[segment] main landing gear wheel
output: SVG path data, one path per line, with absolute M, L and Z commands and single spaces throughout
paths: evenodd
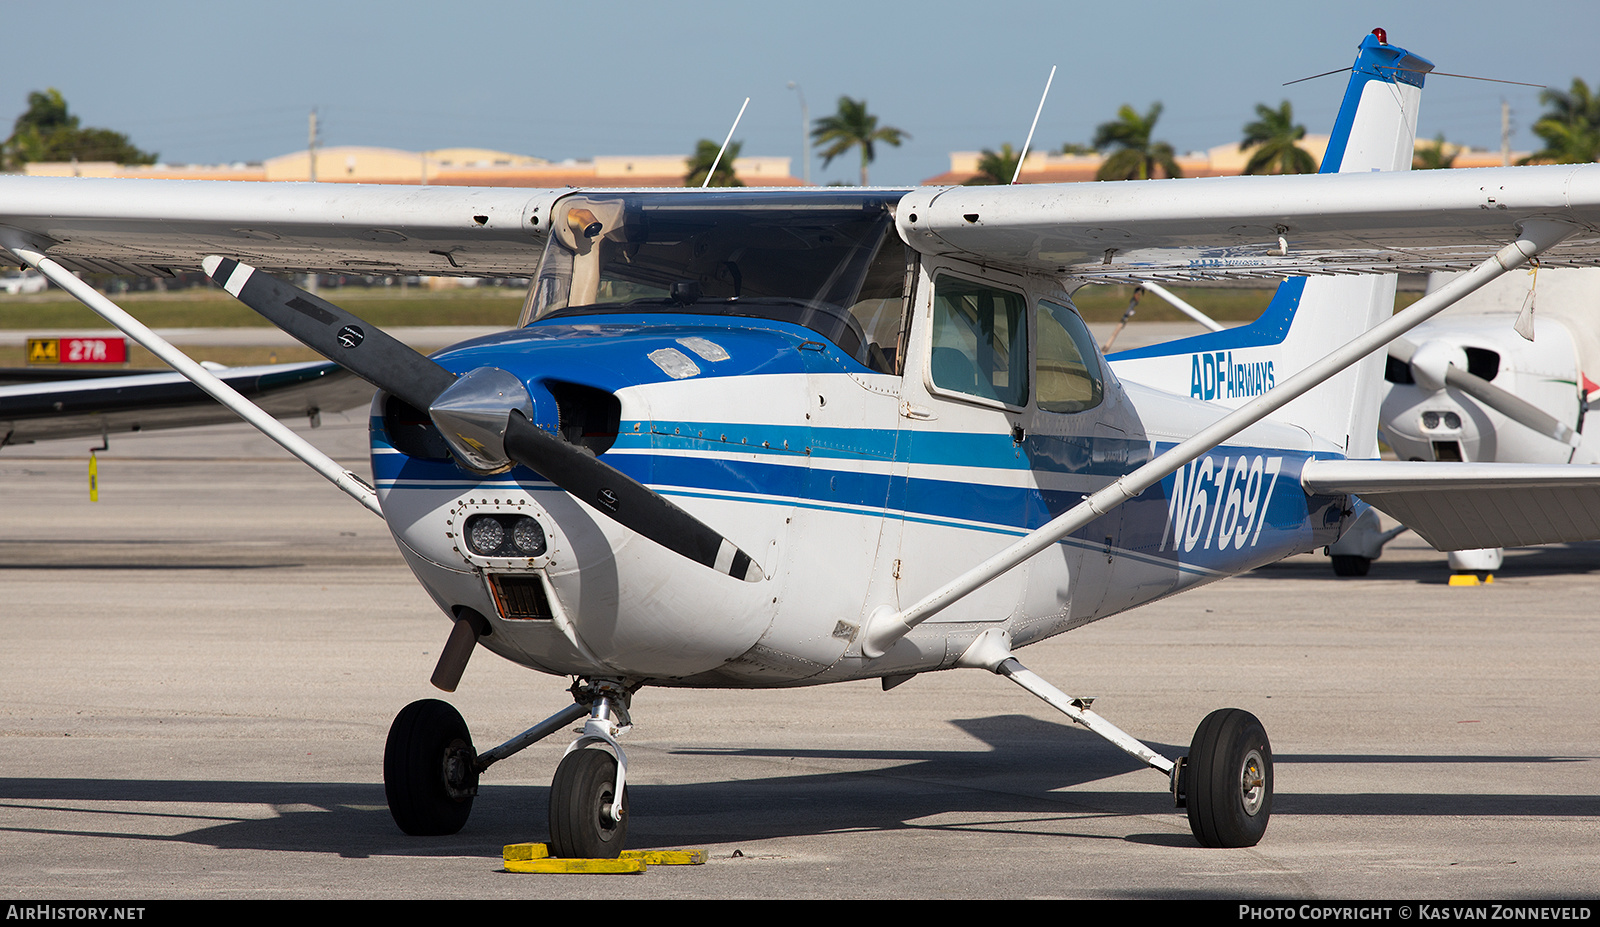
M 1273 780 L 1271 748 L 1263 726 L 1250 712 L 1231 708 L 1214 711 L 1204 719 L 1196 731 L 1184 767 L 1186 807 L 1193 834 L 1203 847 L 1234 848 L 1255 846 L 1262 838 L 1271 813 Z
M 559 765 L 552 783 L 550 795 L 549 823 L 551 834 L 551 855 L 560 858 L 617 858 L 623 848 L 627 826 L 627 797 L 624 793 L 617 821 L 611 817 L 617 770 L 617 760 L 608 752 L 598 749 L 578 749 L 566 755 Z
M 384 753 L 384 777 L 386 797 L 391 815 L 403 832 L 415 836 L 443 836 L 457 833 L 466 824 L 478 786 L 478 773 L 475 767 L 476 754 L 466 722 L 450 704 L 429 698 L 408 704 L 397 716 L 390 729 Z

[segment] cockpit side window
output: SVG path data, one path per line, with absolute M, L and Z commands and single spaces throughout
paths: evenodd
M 1026 299 L 1021 293 L 942 274 L 934 283 L 930 376 L 934 387 L 1020 407 L 1028 401 L 1028 360 Z
M 900 373 L 904 360 L 898 357 L 903 327 L 906 321 L 906 288 L 908 262 L 914 262 L 916 255 L 895 236 L 889 233 L 884 239 L 868 268 L 855 303 L 849 307 L 849 312 L 860 324 L 868 343 L 868 366 L 882 373 Z
M 1041 300 L 1037 307 L 1036 387 L 1038 408 L 1042 411 L 1064 413 L 1080 412 L 1098 406 L 1103 398 L 1104 383 L 1093 338 L 1079 316 L 1072 310 L 1047 300 Z

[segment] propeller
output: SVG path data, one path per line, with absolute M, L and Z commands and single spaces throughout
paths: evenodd
M 594 457 L 590 452 L 546 432 L 532 422 L 533 404 L 521 379 L 506 370 L 486 366 L 458 376 L 374 326 L 327 301 L 232 259 L 212 255 L 203 260 L 203 270 L 229 293 L 308 346 L 417 409 L 426 410 L 457 456 L 466 467 L 484 473 L 504 471 L 517 463 L 526 466 L 615 522 L 686 558 L 739 579 L 754 583 L 766 578 L 758 564 L 729 540 L 661 495 Z
M 1459 365 L 1402 339 L 1398 339 L 1390 344 L 1389 355 L 1410 367 L 1419 384 L 1436 389 L 1448 386 L 1469 395 L 1486 406 L 1538 433 L 1571 446 L 1578 446 L 1579 436 L 1570 426 L 1523 399 L 1483 378 L 1469 372 Z M 1437 375 L 1442 366 L 1443 376 Z M 1418 360 L 1417 354 L 1425 355 Z

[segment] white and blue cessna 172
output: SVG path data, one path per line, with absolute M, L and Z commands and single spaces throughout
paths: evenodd
M 288 445 L 275 426 L 70 273 L 74 268 L 152 274 L 201 266 L 229 292 L 380 389 L 371 410 L 373 488 L 308 447 L 291 449 L 386 520 L 404 558 L 454 626 L 433 681 L 452 692 L 476 645 L 541 672 L 573 677 L 574 704 L 502 745 L 479 753 L 459 713 L 434 699 L 408 705 L 392 724 L 383 767 L 391 813 L 407 833 L 452 834 L 465 823 L 482 772 L 526 745 L 584 718 L 583 732 L 558 766 L 550 795 L 553 852 L 565 856 L 615 856 L 626 832 L 626 758 L 616 739 L 630 727 L 629 699 L 641 686 L 790 687 L 878 677 L 887 688 L 919 673 L 964 667 L 1000 673 L 1164 774 L 1204 846 L 1253 846 L 1272 809 L 1272 751 L 1254 716 L 1225 708 L 1200 723 L 1187 758 L 1165 758 L 1025 669 L 1018 648 L 1168 595 L 1333 542 L 1367 502 L 1396 515 L 1443 549 L 1600 536 L 1600 480 L 1591 469 L 1374 461 L 1385 344 L 1465 293 L 1526 262 L 1600 262 L 1600 165 L 1407 173 L 1427 61 L 1387 44 L 1380 31 L 1363 40 L 1322 175 L 978 188 L 751 190 L 536 190 L 0 178 L 0 243 Z M 345 311 L 268 273 L 359 269 L 363 272 L 534 276 L 519 327 L 423 357 Z M 1071 290 L 1086 281 L 1230 276 L 1299 276 L 1257 324 L 1103 360 L 1072 305 Z M 1466 268 L 1455 282 L 1391 318 L 1396 269 Z

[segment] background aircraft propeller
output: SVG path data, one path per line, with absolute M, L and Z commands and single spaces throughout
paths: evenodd
M 599 460 L 588 451 L 544 431 L 530 421 L 532 406 L 525 387 L 517 376 L 496 368 L 483 368 L 460 377 L 376 327 L 325 300 L 231 259 L 211 255 L 202 262 L 206 273 L 231 294 L 306 345 L 419 410 L 427 410 L 461 461 L 475 470 L 491 471 L 522 463 L 612 520 L 676 553 L 728 575 L 754 583 L 766 578 L 758 565 L 733 543 L 658 493 Z

